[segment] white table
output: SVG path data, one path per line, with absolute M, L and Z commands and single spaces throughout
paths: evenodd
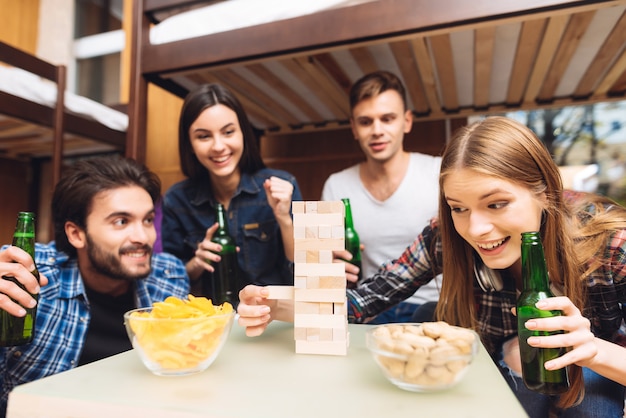
M 7 418 L 65 417 L 100 418 L 148 417 L 153 418 L 231 417 L 264 418 L 348 417 L 367 418 L 435 416 L 450 417 L 526 417 L 525 413 L 483 347 L 461 383 L 448 391 L 432 394 L 407 392 L 397 388 L 385 379 L 366 348 L 364 335 L 368 325 L 349 325 L 350 347 L 347 356 L 334 356 L 295 354 L 292 324 L 273 322 L 262 337 L 250 338 L 245 336 L 243 328 L 235 324 L 223 351 L 207 371 L 196 375 L 181 377 L 161 377 L 149 373 L 133 350 L 84 366 L 17 387 L 10 393 Z

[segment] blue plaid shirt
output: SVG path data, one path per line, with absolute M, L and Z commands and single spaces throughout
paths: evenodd
M 52 242 L 48 245 L 36 244 L 35 260 L 40 274 L 45 275 L 49 283 L 41 289 L 36 318 L 36 330 L 33 342 L 27 345 L 12 347 L 0 348 L 0 378 L 2 382 L 2 397 L 0 401 L 0 416 L 4 416 L 9 392 L 16 386 L 73 368 L 78 364 L 90 319 L 89 305 L 80 273 L 75 258 L 71 259 L 64 253 L 58 251 Z M 136 307 L 146 307 L 169 296 L 187 298 L 189 291 L 189 282 L 184 266 L 181 261 L 169 254 L 161 253 L 152 256 L 152 272 L 148 278 L 136 281 Z
M 356 289 L 347 289 L 348 305 L 349 322 L 366 322 L 379 313 L 412 295 L 420 286 L 428 282 L 437 274 L 441 273 L 442 251 L 440 236 L 437 232 L 436 221 L 432 221 L 398 259 L 385 263 L 376 274 L 360 283 Z M 582 313 L 591 321 L 593 333 L 598 337 L 620 344 L 619 331 L 626 318 L 626 230 L 616 230 L 604 247 L 597 252 L 607 261 L 585 278 L 588 288 L 587 303 Z M 492 355 L 496 355 L 503 342 L 517 334 L 517 319 L 510 311 L 516 304 L 517 293 L 514 284 L 505 282 L 502 290 L 483 291 L 474 277 L 474 295 L 478 307 L 477 316 L 478 332 L 484 345 Z

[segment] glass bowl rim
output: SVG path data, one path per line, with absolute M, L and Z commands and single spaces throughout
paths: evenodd
M 366 331 L 366 346 L 370 352 L 387 357 L 402 360 L 407 360 L 412 355 L 398 353 L 379 348 L 376 343 L 377 339 L 374 333 L 378 328 L 388 328 L 394 326 L 417 325 L 423 324 L 424 322 L 416 323 L 407 322 L 403 323 L 396 323 L 380 324 L 372 326 L 372 328 Z M 458 326 L 448 324 L 448 326 L 458 329 L 460 329 L 471 332 L 474 336 L 474 340 L 471 346 L 473 350 L 469 353 L 465 354 L 459 354 L 454 356 L 450 356 L 448 360 L 457 360 L 462 359 L 471 361 L 478 353 L 480 345 L 480 336 L 475 330 Z
M 226 318 L 230 316 L 234 317 L 236 313 L 234 309 L 230 312 L 201 316 L 180 318 L 156 317 L 150 317 L 136 316 L 131 318 L 131 314 L 139 312 L 150 312 L 154 307 L 143 307 L 141 308 L 136 308 L 128 311 L 124 313 L 123 317 L 125 322 L 131 319 L 134 321 L 156 321 L 187 322 L 195 322 L 208 320 L 215 319 L 221 319 Z

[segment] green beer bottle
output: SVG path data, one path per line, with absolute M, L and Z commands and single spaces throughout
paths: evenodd
M 362 274 L 361 269 L 362 265 L 361 260 L 360 239 L 354 227 L 350 201 L 348 198 L 343 198 L 342 201 L 345 208 L 345 249 L 352 254 L 352 259 L 346 261 L 359 267 L 358 280 L 359 282 L 362 278 Z M 356 283 L 348 282 L 346 287 L 351 288 L 356 287 Z
M 213 304 L 221 304 L 224 302 L 232 303 L 233 307 L 237 307 L 239 301 L 238 296 L 239 287 L 236 245 L 234 240 L 230 235 L 224 207 L 221 203 L 218 203 L 216 209 L 216 220 L 219 225 L 211 241 L 222 245 L 222 251 L 218 253 L 221 257 L 221 261 L 214 264 L 215 271 L 212 275 L 211 285 L 207 287 L 210 292 L 204 294 L 212 294 Z
M 565 354 L 565 348 L 540 348 L 532 347 L 527 344 L 527 339 L 532 336 L 547 336 L 562 332 L 532 331 L 528 330 L 525 326 L 526 321 L 534 318 L 558 316 L 563 312 L 541 310 L 535 307 L 537 301 L 554 296 L 550 290 L 548 276 L 543 247 L 540 238 L 539 232 L 523 232 L 522 236 L 521 259 L 522 266 L 523 288 L 517 302 L 518 331 L 523 379 L 526 386 L 531 390 L 550 395 L 562 393 L 568 390 L 569 382 L 567 368 L 547 371 L 544 366 L 545 362 Z
M 15 317 L 3 310 L 0 310 L 0 346 L 14 346 L 26 344 L 32 342 L 35 330 L 36 314 L 36 307 L 34 308 L 25 308 L 26 315 L 22 317 Z M 27 252 L 34 260 L 35 256 L 35 215 L 31 212 L 19 212 L 16 226 L 13 238 L 12 245 L 20 248 Z M 12 281 L 25 290 L 23 285 L 14 277 L 8 276 L 2 276 L 2 279 Z M 36 267 L 31 273 L 39 280 L 39 273 Z M 34 299 L 38 300 L 38 295 L 31 295 Z

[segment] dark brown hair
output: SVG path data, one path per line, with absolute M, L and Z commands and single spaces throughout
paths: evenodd
M 146 190 L 154 203 L 159 199 L 161 190 L 161 182 L 157 175 L 149 170 L 144 166 L 131 159 L 115 156 L 97 157 L 78 161 L 64 169 L 63 175 L 56 187 L 53 194 L 51 206 L 56 247 L 72 257 L 76 256 L 76 249 L 69 243 L 65 231 L 65 225 L 68 220 L 82 228 L 86 228 L 86 219 L 91 210 L 94 197 L 101 192 L 127 186 L 137 186 Z
M 201 85 L 186 96 L 181 112 L 179 122 L 179 150 L 181 170 L 187 177 L 196 182 L 200 182 L 209 187 L 208 176 L 208 171 L 200 162 L 193 151 L 189 134 L 190 127 L 202 112 L 207 108 L 221 104 L 231 109 L 236 113 L 243 136 L 243 153 L 238 166 L 242 173 L 253 173 L 265 167 L 261 157 L 257 138 L 242 105 L 232 92 L 221 85 L 216 83 Z

